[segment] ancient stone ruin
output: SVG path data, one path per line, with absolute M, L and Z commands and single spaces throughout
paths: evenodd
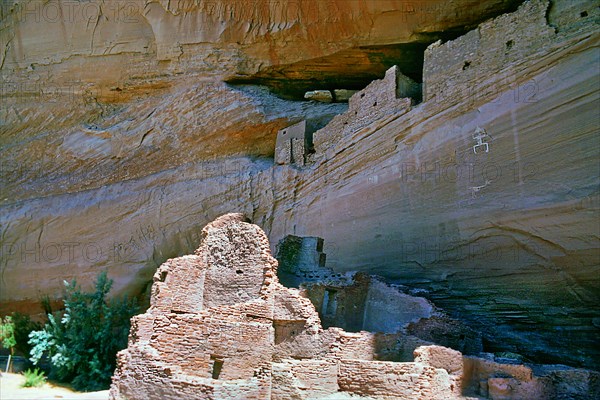
M 152 289 L 151 306 L 146 313 L 133 318 L 128 348 L 120 353 L 110 393 L 112 400 L 181 399 L 339 399 L 352 395 L 367 399 L 451 399 L 467 397 L 471 394 L 495 399 L 510 398 L 552 399 L 574 390 L 576 395 L 583 393 L 600 393 L 599 374 L 583 370 L 547 368 L 540 377 L 529 367 L 462 355 L 459 351 L 431 344 L 418 338 L 400 334 L 377 334 L 365 331 L 348 332 L 336 327 L 324 329 L 316 309 L 303 291 L 285 287 L 279 283 L 277 275 L 278 262 L 271 255 L 268 239 L 259 227 L 248 222 L 242 214 L 226 214 L 207 225 L 202 231 L 202 242 L 195 254 L 168 260 L 156 272 Z M 409 362 L 384 361 L 393 358 L 393 351 L 413 352 L 414 359 Z
M 312 134 L 307 131 L 306 122 L 305 120 L 278 131 L 274 158 L 276 163 L 281 165 L 286 164 L 295 164 L 301 166 L 305 164 L 305 159 L 312 144 Z
M 310 160 L 309 156 L 311 152 L 323 153 L 327 147 L 336 144 L 341 148 L 348 143 L 344 142 L 356 132 L 376 121 L 407 112 L 413 104 L 420 102 L 422 95 L 422 89 L 421 85 L 401 73 L 396 65 L 387 70 L 383 79 L 373 81 L 365 88 L 352 94 L 349 100 L 349 106 L 347 111 L 334 117 L 332 121 L 320 129 L 307 125 L 306 121 L 302 121 L 278 131 L 275 150 L 275 162 L 280 165 L 291 164 L 302 166 Z
M 96 272 L 106 270 L 114 282 L 112 296 L 136 296 L 148 305 L 154 276 L 151 309 L 134 320 L 129 350 L 123 352 L 112 392 L 113 398 L 341 398 L 348 396 L 407 398 L 459 397 L 533 399 L 598 398 L 598 374 L 581 368 L 600 371 L 600 211 L 598 126 L 600 13 L 597 0 L 108 0 L 0 0 L 0 286 L 0 317 L 15 312 L 40 314 L 39 293 L 46 293 L 60 304 L 65 279 L 90 287 Z M 209 225 L 197 254 L 189 256 L 200 244 L 200 228 L 228 212 L 244 213 L 261 229 L 230 216 Z M 452 366 L 434 360 L 441 353 L 452 359 Z

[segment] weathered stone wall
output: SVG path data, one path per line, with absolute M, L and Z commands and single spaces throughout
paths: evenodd
M 278 131 L 275 147 L 275 153 L 274 158 L 276 163 L 281 165 L 294 163 L 300 166 L 304 165 L 305 157 L 307 154 L 310 142 L 307 136 L 308 134 L 306 121 L 303 120 L 293 125 L 291 125 Z
M 341 151 L 350 144 L 350 139 L 358 140 L 362 137 L 359 131 L 377 121 L 392 116 L 398 116 L 409 110 L 413 100 L 408 97 L 397 97 L 413 95 L 420 98 L 419 85 L 402 75 L 395 65 L 387 70 L 383 79 L 373 81 L 364 89 L 356 93 L 350 98 L 348 111 L 335 117 L 328 125 L 314 133 L 314 144 L 317 155 L 327 154 L 328 158 L 337 152 Z
M 475 82 L 485 81 L 508 65 L 532 56 L 551 44 L 555 36 L 555 29 L 547 23 L 546 17 L 549 3 L 543 0 L 527 1 L 516 13 L 507 14 L 483 23 L 479 27 L 456 39 L 442 44 L 438 43 L 430 46 L 425 53 L 423 80 L 425 101 L 451 103 L 462 98 L 457 92 L 473 86 Z
M 112 399 L 172 398 L 225 399 L 306 398 L 336 393 L 355 372 L 338 374 L 346 360 L 373 360 L 377 350 L 377 335 L 368 332 L 348 333 L 338 328 L 324 331 L 313 305 L 296 290 L 285 288 L 278 283 L 276 273 L 277 262 L 270 256 L 269 245 L 265 235 L 257 226 L 247 223 L 241 214 L 227 214 L 203 228 L 201 245 L 195 255 L 169 260 L 158 269 L 155 275 L 150 309 L 146 313 L 133 318 L 128 348 L 120 353 L 111 393 Z M 374 364 L 367 369 L 384 371 L 389 366 L 384 364 Z M 402 395 L 396 387 L 389 390 L 391 396 Z M 351 387 L 345 387 L 346 391 L 361 393 Z
M 583 399 L 594 399 L 600 395 L 600 386 L 599 382 L 600 376 L 598 372 L 579 369 L 564 369 L 559 366 L 534 366 L 535 375 L 531 367 L 517 364 L 508 364 L 496 361 L 472 357 L 463 357 L 463 365 L 464 371 L 462 383 L 464 394 L 482 396 L 494 399 L 531 399 L 535 398 L 560 399 L 564 398 Z
M 375 278 L 358 272 L 350 278 L 329 276 L 324 278 L 319 282 L 312 283 L 310 279 L 303 280 L 302 286 L 303 290 L 319 312 L 324 327 L 337 326 L 352 332 L 363 330 L 374 332 L 394 333 L 405 328 L 412 322 L 418 322 L 421 318 L 426 319 L 432 316 L 433 305 L 423 298 L 406 295 L 397 289 L 389 286 Z
M 270 255 L 268 240 L 257 226 L 246 223 L 240 214 L 228 214 L 206 226 L 202 232 L 203 240 L 197 255 L 171 260 L 159 268 L 154 278 L 156 283 L 152 291 L 151 307 L 148 312 L 134 318 L 130 335 L 130 349 L 119 355 L 120 365 L 116 372 L 119 384 L 113 387 L 113 398 L 139 398 L 157 391 L 166 397 L 189 396 L 193 398 L 236 398 L 243 394 L 246 398 L 259 399 L 267 397 L 270 391 L 270 377 L 261 375 L 262 368 L 268 368 L 272 360 L 271 351 L 274 336 L 273 319 L 273 298 L 267 294 L 275 273 L 276 262 Z M 143 384 L 136 382 L 135 373 L 140 368 L 151 371 L 153 367 L 143 367 L 147 361 L 140 352 L 153 353 L 154 367 L 161 371 L 158 377 L 152 376 Z M 161 389 L 154 389 L 157 377 L 177 380 L 181 378 L 181 388 L 167 384 Z M 223 382 L 235 380 L 238 384 L 232 387 L 212 383 L 212 380 Z M 237 273 L 242 268 L 243 274 Z
M 260 243 L 255 240 L 259 228 L 254 225 L 247 224 L 240 227 L 231 228 L 227 225 L 223 228 L 219 226 L 214 228 L 209 224 L 203 231 L 203 242 L 197 253 L 207 267 L 204 282 L 204 304 L 205 308 L 232 305 L 245 302 L 258 297 L 261 293 L 264 276 L 274 273 L 276 263 L 270 255 L 269 243 L 264 235 Z M 220 235 L 212 234 L 211 229 L 226 229 L 227 240 L 225 242 Z M 256 266 L 264 266 L 262 269 Z
M 398 363 L 379 361 L 342 360 L 340 364 L 339 383 L 341 390 L 382 399 L 409 399 L 414 398 L 439 400 L 450 398 L 452 392 L 447 371 L 420 364 L 412 363 Z
M 226 214 L 207 225 L 202 232 L 202 242 L 195 255 L 169 260 L 159 268 L 154 277 L 151 307 L 147 312 L 133 318 L 128 347 L 119 353 L 110 396 L 113 400 L 172 399 L 314 399 L 345 392 L 382 399 L 454 399 L 469 391 L 494 396 L 498 393 L 507 393 L 508 398 L 516 398 L 525 392 L 541 400 L 540 393 L 562 396 L 568 391 L 578 394 L 585 390 L 598 392 L 597 374 L 569 369 L 566 378 L 553 381 L 541 377 L 534 386 L 528 383 L 536 379 L 530 368 L 519 365 L 504 365 L 476 358 L 463 359 L 461 352 L 437 346 L 425 346 L 414 348 L 414 362 L 377 361 L 398 344 L 409 346 L 419 341 L 401 334 L 383 335 L 364 331 L 351 333 L 339 328 L 323 329 L 314 306 L 295 289 L 288 289 L 279 284 L 276 273 L 277 261 L 270 256 L 268 239 L 259 227 L 246 222 L 242 214 Z M 226 272 L 243 268 L 244 273 L 236 275 L 235 282 L 204 278 L 214 271 Z M 228 290 L 236 287 L 236 292 L 224 298 L 218 289 Z M 483 387 L 472 384 L 484 381 L 487 386 Z M 507 381 L 511 389 L 505 391 Z
M 309 280 L 304 282 L 303 287 L 307 297 L 311 300 L 320 314 L 323 326 L 327 327 L 336 326 L 352 332 L 356 332 L 364 329 L 364 321 L 366 302 L 366 298 L 368 294 L 371 278 L 363 274 L 356 274 L 349 283 L 346 279 L 325 279 L 321 282 L 311 284 Z
M 273 400 L 283 400 L 299 398 L 313 398 L 318 399 L 338 392 L 339 388 L 338 383 L 338 364 L 329 360 L 297 360 L 289 359 L 284 362 L 273 364 L 272 379 L 272 390 L 271 395 Z
M 151 306 L 166 313 L 189 313 L 198 312 L 204 308 L 204 282 L 206 274 L 205 268 L 198 267 L 203 261 L 197 256 L 185 256 L 175 259 L 171 259 L 160 266 L 154 276 L 154 282 L 152 286 L 151 302 Z M 179 284 L 171 284 L 171 282 L 182 282 Z M 188 286 L 183 286 L 186 282 Z
M 280 267 L 279 272 L 288 273 L 304 279 L 304 281 L 309 281 L 315 279 L 322 279 L 327 272 L 332 273 L 325 268 L 326 256 L 323 252 L 323 239 L 316 237 L 301 237 L 289 235 L 277 244 L 277 257 Z
M 577 2 L 567 1 L 551 1 L 547 10 L 547 18 L 549 23 L 558 33 L 567 34 L 584 29 L 591 23 L 598 23 L 600 20 L 600 11 L 597 4 L 594 0 L 582 0 Z

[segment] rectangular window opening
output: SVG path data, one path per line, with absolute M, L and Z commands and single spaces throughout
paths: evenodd
M 223 366 L 223 360 L 212 357 L 211 358 L 213 362 L 212 369 L 212 379 L 219 379 L 220 374 Z
M 335 316 L 337 305 L 336 291 L 332 289 L 326 289 L 324 296 L 322 308 L 322 314 L 325 316 Z

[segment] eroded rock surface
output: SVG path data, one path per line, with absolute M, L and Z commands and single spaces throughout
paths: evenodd
M 487 336 L 490 351 L 510 351 L 531 356 L 536 360 L 599 368 L 596 342 L 600 336 L 597 321 L 600 287 L 600 245 L 598 184 L 600 151 L 597 145 L 598 121 L 597 31 L 589 25 L 600 11 L 588 3 L 528 2 L 517 12 L 488 22 L 457 40 L 431 46 L 425 56 L 424 103 L 384 114 L 393 104 L 379 101 L 392 90 L 389 86 L 371 93 L 366 87 L 363 100 L 371 97 L 371 103 L 336 117 L 315 135 L 315 166 L 296 179 L 302 183 L 288 197 L 296 209 L 288 223 L 274 222 L 268 230 L 272 242 L 292 231 L 297 235 L 323 237 L 328 267 L 339 273 L 355 270 L 381 275 L 402 284 L 424 289 L 436 304 L 476 325 Z M 264 223 L 287 220 L 292 213 L 285 206 L 265 215 Z M 381 108 L 381 117 L 370 120 L 366 107 Z M 527 32 L 527 40 L 519 41 L 520 31 Z
M 17 19 L 3 7 L 2 97 L 1 112 L 3 178 L 0 217 L 2 247 L 0 305 L 4 311 L 32 311 L 41 292 L 60 296 L 63 279 L 91 283 L 99 270 L 108 269 L 117 294 L 143 292 L 159 264 L 169 258 L 193 252 L 202 225 L 230 210 L 244 212 L 264 228 L 273 245 L 289 234 L 325 238 L 326 266 L 337 274 L 360 269 L 421 290 L 436 304 L 484 332 L 486 350 L 515 352 L 542 361 L 598 368 L 600 246 L 598 180 L 598 7 L 594 1 L 528 1 L 516 12 L 487 21 L 458 39 L 432 45 L 423 55 L 423 102 L 397 97 L 385 63 L 378 63 L 380 81 L 358 93 L 345 105 L 288 102 L 252 87 L 233 88 L 218 81 L 238 70 L 251 77 L 270 67 L 278 67 L 267 79 L 294 65 L 282 79 L 303 78 L 303 66 L 334 68 L 336 59 L 321 59 L 351 49 L 346 39 L 335 42 L 345 32 L 332 17 L 316 37 L 333 39 L 305 41 L 327 47 L 301 55 L 296 45 L 282 51 L 272 29 L 287 37 L 301 25 L 258 24 L 260 48 L 249 62 L 226 55 L 239 35 L 228 28 L 216 34 L 221 51 L 203 42 L 192 46 L 187 25 L 200 15 L 231 15 L 219 1 L 216 14 L 200 11 L 208 2 L 148 2 L 148 27 L 141 17 L 139 29 L 115 25 L 108 12 L 105 19 L 47 26 Z M 331 118 L 340 114 L 314 134 L 315 154 L 302 150 L 304 164 L 273 165 L 273 159 L 245 157 L 273 154 L 277 132 L 304 120 Z M 404 41 L 399 19 L 408 13 L 382 11 L 392 3 L 372 2 L 377 19 L 368 19 L 369 10 L 355 12 L 348 37 L 362 37 L 360 45 L 383 46 Z M 430 31 L 449 29 L 452 22 L 499 2 L 443 2 L 454 11 L 430 13 L 445 23 L 423 22 Z M 332 2 L 338 7 L 364 7 L 365 2 Z M 139 33 L 154 35 L 148 46 L 135 38 Z M 73 36 L 69 51 L 55 51 Z M 352 87 L 336 82 L 331 89 Z M 430 329 L 415 324 L 415 333 Z M 247 11 L 258 14 L 259 5 Z M 65 91 L 74 82 L 76 91 Z

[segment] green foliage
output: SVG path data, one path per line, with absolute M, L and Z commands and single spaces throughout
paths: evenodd
M 74 280 L 71 284 L 65 282 L 66 292 L 64 297 L 65 309 L 60 318 L 52 314 L 48 314 L 48 322 L 42 330 L 31 332 L 29 343 L 33 346 L 30 353 L 32 363 L 37 364 L 44 355 L 50 358 L 51 368 L 50 377 L 62 381 L 71 382 L 76 390 L 101 390 L 109 387 L 112 374 L 116 365 L 116 353 L 126 347 L 131 318 L 137 311 L 137 303 L 124 298 L 108 301 L 106 297 L 112 285 L 105 272 L 98 275 L 94 293 L 82 292 Z
M 37 368 L 32 371 L 30 369 L 26 370 L 23 374 L 25 377 L 25 381 L 22 385 L 22 387 L 40 387 L 45 383 L 46 379 L 43 372 Z
M 0 340 L 3 347 L 10 350 L 12 355 L 13 348 L 16 344 L 16 340 L 14 334 L 15 326 L 11 316 L 6 316 L 4 319 L 0 320 Z
M 42 329 L 42 324 L 38 322 L 33 322 L 28 315 L 23 314 L 14 312 L 12 315 L 12 319 L 14 323 L 14 335 L 16 342 L 15 349 L 22 354 L 26 355 L 30 353 L 31 347 L 28 342 L 30 332 Z
M 44 311 L 46 315 L 52 314 L 53 312 L 49 295 L 44 295 L 40 297 L 40 302 Z

